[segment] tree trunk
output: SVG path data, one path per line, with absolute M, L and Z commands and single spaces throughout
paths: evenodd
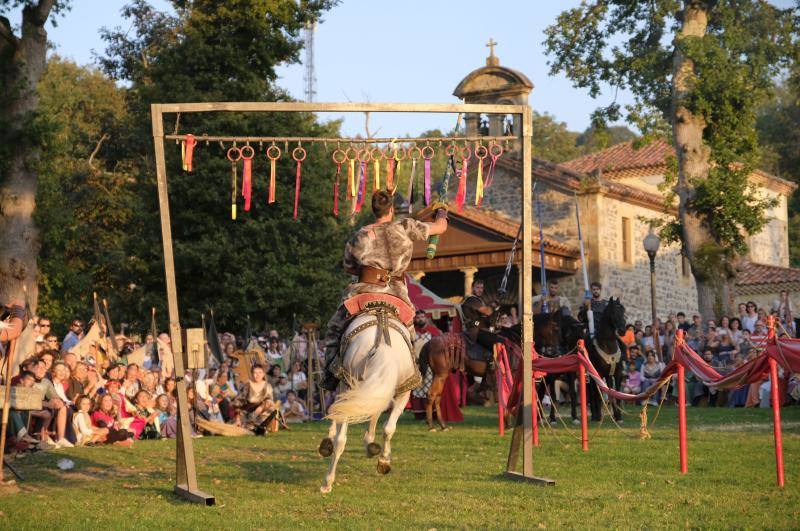
M 695 195 L 691 180 L 708 178 L 710 166 L 710 149 L 703 143 L 703 133 L 707 123 L 702 116 L 693 114 L 687 106 L 695 76 L 695 62 L 683 53 L 679 44 L 685 39 L 701 38 L 706 34 L 709 8 L 707 1 L 686 0 L 683 15 L 683 24 L 675 39 L 675 50 L 673 62 L 672 103 L 673 137 L 678 163 L 678 171 L 676 191 L 679 199 L 679 220 L 682 226 L 683 250 L 690 263 L 697 286 L 699 312 L 708 320 L 730 311 L 729 294 L 732 290 L 735 275 L 708 228 L 688 207 Z
M 36 162 L 38 158 L 38 147 L 26 140 L 25 129 L 29 127 L 38 103 L 37 86 L 46 66 L 47 33 L 44 27 L 55 0 L 41 0 L 36 3 L 24 7 L 21 38 L 16 39 L 11 32 L 6 20 L 1 20 L 4 52 L 1 56 L 6 59 L 0 67 L 4 70 L 5 86 L 1 95 L 9 125 L 7 136 L 14 146 L 0 183 L 0 302 L 23 298 L 23 285 L 27 288 L 31 309 L 35 311 L 38 296 L 37 279 L 37 257 L 39 249 L 38 233 L 33 218 L 37 185 Z

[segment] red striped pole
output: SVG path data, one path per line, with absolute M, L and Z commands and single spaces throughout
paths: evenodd
M 579 362 L 578 369 L 578 373 L 580 393 L 581 423 L 581 432 L 582 450 L 587 453 L 588 449 L 588 423 L 586 401 L 586 370 L 583 364 Z
M 677 372 L 678 384 L 678 400 L 679 432 L 680 462 L 680 470 L 681 474 L 686 474 L 688 470 L 687 441 L 686 436 L 686 408 L 685 385 L 685 370 L 682 364 L 679 363 Z
M 539 447 L 538 411 L 538 393 L 536 385 L 536 371 L 534 367 L 532 373 L 533 382 L 532 403 L 532 418 L 533 440 L 533 445 Z M 534 346 L 532 352 L 532 358 L 534 361 L 539 357 Z
M 782 435 L 780 409 L 780 400 L 778 386 L 778 379 L 777 362 L 771 356 L 769 360 L 771 387 L 771 400 L 773 413 L 774 433 L 774 439 L 777 479 L 777 483 L 779 487 L 784 488 L 784 470 L 782 440 Z

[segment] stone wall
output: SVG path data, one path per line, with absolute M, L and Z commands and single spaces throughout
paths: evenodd
M 641 244 L 648 231 L 648 226 L 639 217 L 650 218 L 660 215 L 658 211 L 630 204 L 597 193 L 596 200 L 600 220 L 597 233 L 597 243 L 600 281 L 604 287 L 604 295 L 620 297 L 626 308 L 629 322 L 639 318 L 648 323 L 651 315 L 649 259 Z M 690 273 L 686 276 L 682 275 L 681 256 L 677 245 L 666 247 L 662 244 L 656 258 L 656 298 L 658 315 L 663 317 L 671 313 L 682 311 L 688 314 L 697 313 L 697 294 L 694 280 Z M 631 219 L 631 264 L 623 264 L 622 235 L 622 217 Z
M 749 255 L 751 261 L 759 263 L 784 267 L 789 267 L 788 236 L 788 218 L 786 197 L 775 192 L 762 188 L 762 193 L 778 200 L 778 204 L 766 213 L 769 221 L 762 231 L 758 234 L 749 238 Z

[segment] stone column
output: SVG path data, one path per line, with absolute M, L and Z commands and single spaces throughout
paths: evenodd
M 466 136 L 477 136 L 478 134 L 479 121 L 480 119 L 479 115 L 474 113 L 469 113 L 465 115 Z
M 503 127 L 505 116 L 500 114 L 491 114 L 489 117 L 489 136 L 501 136 L 504 134 Z
M 472 294 L 472 284 L 474 280 L 474 275 L 479 270 L 475 267 L 467 267 L 459 269 L 464 275 L 464 298 Z

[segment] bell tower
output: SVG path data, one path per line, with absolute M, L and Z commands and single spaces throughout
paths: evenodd
M 511 104 L 524 105 L 528 104 L 528 98 L 533 88 L 533 84 L 525 75 L 518 71 L 501 65 L 499 59 L 495 54 L 495 47 L 498 43 L 491 39 L 486 45 L 489 49 L 489 55 L 486 59 L 485 65 L 469 73 L 456 87 L 453 94 L 465 103 L 496 104 Z M 488 134 L 492 136 L 501 136 L 507 133 L 509 127 L 513 134 L 519 134 L 521 127 L 520 117 L 515 117 L 513 123 L 506 123 L 507 118 L 501 115 L 489 115 L 488 120 Z M 485 131 L 481 116 L 476 114 L 467 114 L 465 118 L 466 132 L 469 136 L 478 135 Z M 514 151 L 520 153 L 519 142 L 514 142 Z

